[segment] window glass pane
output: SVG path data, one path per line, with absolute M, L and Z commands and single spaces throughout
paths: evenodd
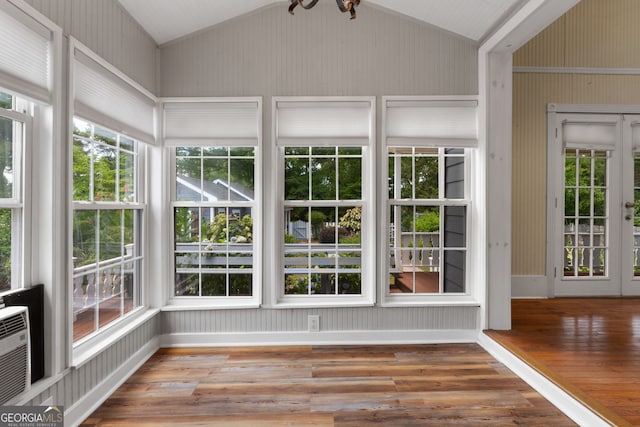
M 0 198 L 5 198 L 9 199 L 14 197 L 13 192 L 14 173 L 13 156 L 14 145 L 13 144 L 13 120 L 4 117 L 0 117 L 0 168 L 2 168 L 2 172 L 0 175 Z
M 466 255 L 465 251 L 449 250 L 444 252 L 444 273 L 443 277 L 444 291 L 446 293 L 461 293 L 465 292 L 465 263 Z
M 253 158 L 232 158 L 230 161 L 230 181 L 231 200 L 242 201 L 253 200 L 254 196 L 254 162 Z
M 120 201 L 127 202 L 131 202 L 135 200 L 135 158 L 134 154 L 123 151 L 120 152 L 119 169 L 119 179 L 120 193 L 119 195 Z
M 415 199 L 437 199 L 439 192 L 438 165 L 438 157 L 415 157 Z
M 99 144 L 94 144 L 93 150 L 94 150 L 93 174 L 94 180 L 94 201 L 116 201 L 116 174 L 118 169 L 116 164 L 117 150 L 111 146 Z
M 12 248 L 12 209 L 0 209 L 0 292 L 8 290 L 12 288 L 12 272 L 11 268 Z
M 117 136 L 115 133 L 99 127 L 95 127 L 94 132 L 94 138 L 95 140 L 110 146 L 115 147 L 117 146 Z
M 464 199 L 464 178 L 465 174 L 464 157 L 460 156 L 456 157 L 452 156 L 448 156 L 444 158 L 445 164 L 445 198 L 452 199 Z
M 90 201 L 91 179 L 92 175 L 91 170 L 92 144 L 85 139 L 77 138 L 73 138 L 73 201 Z
M 336 163 L 334 158 L 324 158 L 312 157 L 311 162 L 311 186 L 312 200 L 336 200 Z
M 340 158 L 339 161 L 339 176 L 338 174 L 339 188 L 338 199 L 343 200 L 358 200 L 362 199 L 362 158 Z
M 201 178 L 202 158 L 176 158 L 176 200 L 181 201 L 199 201 L 203 200 L 202 183 Z
M 203 165 L 204 179 L 202 185 L 202 197 L 204 201 L 224 201 L 229 200 L 229 164 L 227 158 L 203 158 Z
M 73 263 L 75 268 L 95 263 L 97 259 L 96 254 L 96 231 L 98 223 L 97 211 L 93 210 L 75 210 L 73 216 Z
M 99 233 L 99 252 L 98 256 L 101 262 L 107 262 L 112 259 L 121 257 L 123 253 L 123 233 L 124 231 L 122 210 L 101 210 L 99 213 L 99 220 L 100 224 Z
M 285 200 L 307 200 L 309 197 L 309 189 L 308 158 L 304 157 L 285 157 L 285 181 L 284 186 L 285 196 Z
M 226 284 L 227 276 L 224 274 L 202 274 L 202 296 L 227 296 L 227 282 Z
M 447 247 L 464 248 L 466 245 L 466 207 L 462 206 L 444 206 L 444 246 Z
M 2 92 L 0 92 L 0 107 L 3 108 L 10 110 L 13 108 L 13 104 L 12 95 Z
M 400 198 L 405 199 L 409 199 L 413 198 L 414 183 L 413 172 L 413 157 L 404 156 L 400 158 L 401 166 L 401 187 Z
M 176 147 L 176 156 L 179 157 L 187 157 L 191 156 L 200 157 L 203 150 L 199 147 Z

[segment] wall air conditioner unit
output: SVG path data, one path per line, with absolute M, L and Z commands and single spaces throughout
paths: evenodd
M 22 305 L 0 309 L 0 405 L 4 404 L 14 397 L 26 390 L 30 385 L 30 342 L 28 316 L 28 309 Z

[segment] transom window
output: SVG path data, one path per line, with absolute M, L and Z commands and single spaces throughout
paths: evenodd
M 141 282 L 143 258 L 141 248 L 142 230 L 141 223 L 144 212 L 141 152 L 142 144 L 130 138 L 75 117 L 73 124 L 73 240 L 73 337 L 75 342 L 91 335 L 107 325 L 131 312 L 141 305 Z

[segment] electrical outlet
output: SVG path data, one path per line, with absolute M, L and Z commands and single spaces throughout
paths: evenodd
M 318 315 L 309 315 L 308 318 L 308 331 L 311 332 L 319 332 L 320 328 L 320 316 Z

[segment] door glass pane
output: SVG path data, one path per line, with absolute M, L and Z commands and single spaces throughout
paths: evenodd
M 564 215 L 563 250 L 564 264 L 564 276 L 578 278 L 598 276 L 605 276 L 609 250 L 606 239 L 608 222 L 607 209 L 609 195 L 606 169 L 609 155 L 606 151 L 573 149 L 565 150 Z

